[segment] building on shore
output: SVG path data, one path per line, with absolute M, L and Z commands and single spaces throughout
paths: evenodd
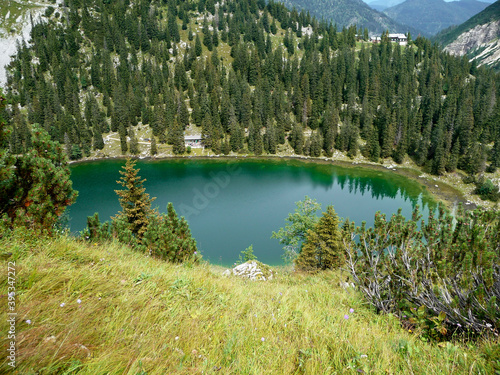
M 194 148 L 203 148 L 202 139 L 202 135 L 200 134 L 196 135 L 185 135 L 184 137 L 185 141 L 185 145 Z

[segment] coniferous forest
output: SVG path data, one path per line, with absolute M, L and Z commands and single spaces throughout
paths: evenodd
M 280 3 L 250 0 L 234 0 L 216 4 L 212 1 L 148 0 L 135 1 L 71 0 L 34 25 L 29 43 L 21 42 L 9 68 L 7 95 L 12 105 L 5 115 L 13 125 L 9 147 L 14 154 L 30 150 L 32 134 L 28 123 L 39 123 L 50 135 L 51 139 L 62 143 L 71 159 L 76 160 L 104 147 L 103 133 L 118 132 L 122 154 L 139 154 L 136 126 L 150 125 L 153 155 L 158 142 L 172 144 L 175 155 L 185 153 L 183 130 L 191 123 L 200 128 L 206 146 L 218 154 L 246 151 L 256 155 L 276 153 L 278 146 L 288 143 L 297 155 L 329 156 L 338 149 L 352 157 L 360 153 L 374 162 L 390 156 L 400 164 L 407 154 L 419 165 L 438 175 L 458 168 L 471 175 L 500 165 L 500 110 L 498 74 L 442 52 L 438 46 L 421 37 L 404 47 L 390 42 L 385 33 L 380 44 L 365 43 L 369 32 L 352 27 L 339 30 L 333 25 L 313 18 L 306 12 L 289 11 Z

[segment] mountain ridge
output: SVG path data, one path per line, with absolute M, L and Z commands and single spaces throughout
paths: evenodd
M 443 0 L 406 0 L 404 2 L 384 10 L 385 14 L 397 22 L 409 25 L 423 31 L 426 36 L 433 35 L 441 30 L 453 25 L 463 23 L 471 17 L 486 8 L 488 4 L 484 2 L 472 0 L 447 2 Z
M 325 19 L 334 23 L 340 28 L 344 27 L 348 27 L 354 24 L 359 27 L 368 29 L 372 34 L 380 34 L 388 29 L 391 32 L 405 33 L 409 31 L 414 35 L 418 35 L 421 32 L 416 28 L 396 22 L 386 15 L 372 8 L 361 0 L 284 0 L 283 3 L 290 8 L 304 9 L 308 11 L 319 19 Z

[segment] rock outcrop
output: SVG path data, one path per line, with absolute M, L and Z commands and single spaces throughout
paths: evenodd
M 498 60 L 500 53 L 499 39 L 500 35 L 500 21 L 493 21 L 483 25 L 479 25 L 463 33 L 454 41 L 445 47 L 445 50 L 452 54 L 460 56 L 470 53 L 477 49 L 482 49 L 473 59 L 481 60 L 481 64 L 487 64 Z
M 256 261 L 248 261 L 235 267 L 231 270 L 229 269 L 223 272 L 223 276 L 228 276 L 232 275 L 253 280 L 263 280 L 261 281 L 271 280 L 273 277 L 273 272 L 268 266 Z

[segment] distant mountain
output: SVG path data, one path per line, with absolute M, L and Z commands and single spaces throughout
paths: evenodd
M 376 10 L 381 12 L 388 8 L 395 6 L 403 2 L 405 0 L 374 0 L 372 1 L 365 1 L 370 7 Z
M 452 54 L 460 56 L 469 55 L 470 59 L 478 62 L 478 65 L 488 65 L 500 71 L 500 0 L 499 0 L 471 18 L 459 26 L 451 27 L 443 31 L 433 39 L 445 46 L 445 50 Z
M 406 0 L 364 0 L 365 4 L 366 3 L 372 8 L 378 11 L 383 12 L 384 10 L 388 8 L 393 7 L 404 2 Z M 495 2 L 495 0 L 483 0 L 481 1 L 490 4 Z M 446 2 L 450 2 L 450 0 L 446 0 L 448 1 Z M 456 0 L 451 0 L 452 1 L 458 1 Z
M 304 9 L 309 11 L 311 15 L 315 16 L 319 19 L 325 19 L 337 24 L 339 28 L 355 24 L 359 27 L 366 28 L 372 33 L 379 34 L 386 30 L 403 33 L 410 31 L 414 36 L 420 32 L 415 28 L 400 24 L 394 21 L 386 15 L 371 8 L 361 0 L 283 0 L 283 3 L 290 8 Z
M 408 0 L 402 3 L 384 10 L 384 13 L 397 22 L 408 25 L 421 30 L 429 36 L 434 34 L 452 25 L 457 25 L 464 22 L 487 7 L 488 3 L 472 0 L 467 0 L 448 2 L 441 0 Z

